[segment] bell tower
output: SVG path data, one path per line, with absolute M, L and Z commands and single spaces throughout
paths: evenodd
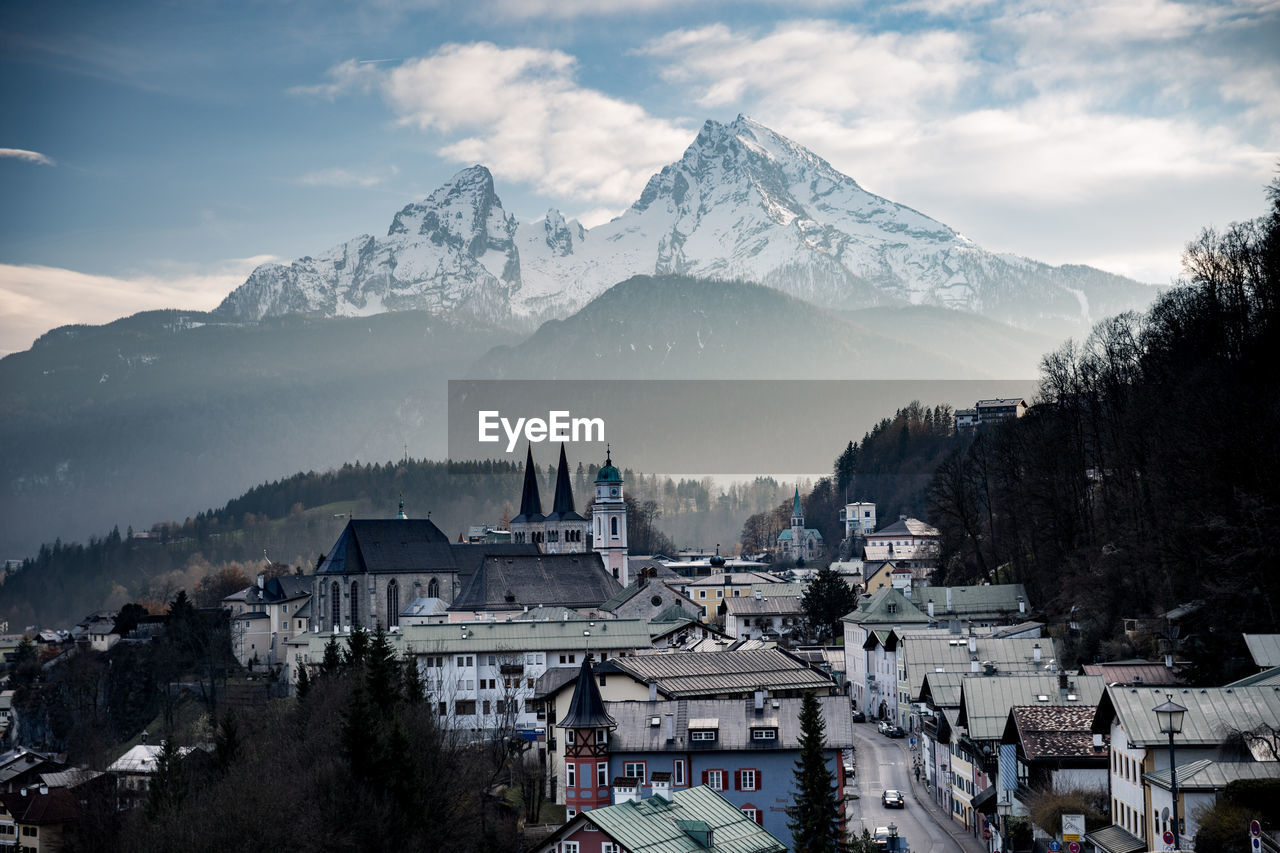
M 593 509 L 593 550 L 601 554 L 605 567 L 624 587 L 629 585 L 626 506 L 623 493 L 623 480 L 619 471 L 612 463 L 611 452 L 608 448 L 605 465 L 600 469 L 595 480 L 595 491 Z
M 570 818 L 581 812 L 611 805 L 611 796 L 608 757 L 609 732 L 617 727 L 617 723 L 604 709 L 602 698 L 594 679 L 589 655 L 584 656 L 567 715 L 556 727 L 564 730 L 564 783 L 565 805 Z

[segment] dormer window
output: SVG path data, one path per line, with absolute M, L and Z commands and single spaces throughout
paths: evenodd
M 777 738 L 777 729 L 771 727 L 767 728 L 751 728 L 751 737 L 754 742 L 776 742 Z
M 705 730 L 694 730 L 690 731 L 690 740 L 696 742 L 715 742 L 717 739 L 717 731 L 713 729 L 707 729 Z

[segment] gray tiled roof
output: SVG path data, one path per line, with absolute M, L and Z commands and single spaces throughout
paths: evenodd
M 1068 758 L 1093 758 L 1105 765 L 1109 757 L 1106 735 L 1100 748 L 1095 748 L 1091 729 L 1092 719 L 1096 709 L 1095 705 L 1079 706 L 1038 706 L 1016 706 L 1010 709 L 1003 742 L 1010 743 L 1014 734 L 1021 743 L 1024 754 L 1029 761 Z
M 351 519 L 316 574 L 402 573 L 432 571 L 453 571 L 467 577 L 476 570 L 481 558 L 487 555 L 538 554 L 537 546 L 530 543 L 517 544 L 505 543 L 470 544 L 454 543 L 431 521 L 424 519 Z
M 912 636 L 910 631 L 904 631 L 900 655 L 906 658 L 910 695 L 918 697 L 925 674 L 938 671 L 965 673 L 971 672 L 973 655 L 969 652 L 967 635 L 943 633 Z M 976 636 L 976 658 L 980 665 L 986 662 L 992 663 L 999 674 L 1043 674 L 1050 660 L 1058 657 L 1056 641 L 1050 638 L 994 638 L 990 636 Z M 1041 648 L 1041 663 L 1035 663 L 1035 648 L 1038 644 Z
M 686 751 L 689 747 L 688 731 L 696 720 L 716 720 L 718 733 L 715 750 L 797 749 L 799 745 L 801 698 L 765 699 L 763 713 L 756 716 L 751 696 L 746 698 L 605 702 L 605 708 L 618 724 L 618 729 L 610 735 L 610 751 Z M 848 698 L 839 696 L 822 696 L 818 701 L 825 725 L 825 742 L 828 748 L 846 748 L 854 745 Z M 767 747 L 751 738 L 752 727 L 777 727 L 777 741 L 766 741 Z M 662 718 L 671 713 L 674 742 L 668 744 L 664 739 Z M 659 726 L 651 725 L 654 718 L 659 719 Z
M 555 605 L 571 608 L 597 608 L 621 589 L 620 584 L 605 570 L 600 554 L 596 552 L 584 553 L 486 555 L 479 569 L 463 586 L 462 590 L 451 606 L 451 611 L 520 610 L 527 607 Z
M 1172 685 L 1182 683 L 1173 671 L 1158 662 L 1135 661 L 1083 664 L 1083 670 L 1086 674 L 1104 677 L 1105 683 L 1129 686 L 1134 684 L 1143 685 Z
M 899 590 L 886 586 L 860 602 L 858 609 L 842 617 L 842 621 L 866 625 L 874 625 L 890 627 L 899 625 L 929 623 L 929 617 L 902 595 Z
M 1131 744 L 1141 747 L 1167 745 L 1168 735 L 1160 732 L 1153 708 L 1165 702 L 1171 695 L 1174 702 L 1188 709 L 1184 716 L 1182 732 L 1175 737 L 1178 744 L 1211 746 L 1219 743 L 1233 730 L 1250 729 L 1260 724 L 1280 730 L 1280 686 L 1253 686 L 1236 687 L 1180 688 L 1155 687 L 1108 687 L 1095 715 L 1094 731 L 1106 732 L 1113 719 L 1117 719 Z
M 642 655 L 611 660 L 610 665 L 643 683 L 655 679 L 663 695 L 673 698 L 746 693 L 757 689 L 780 690 L 821 690 L 835 685 L 823 672 L 810 668 L 781 650 L 760 648 L 748 651 L 688 652 Z
M 770 615 L 776 614 L 795 615 L 803 612 L 801 599 L 796 596 L 767 596 L 757 599 L 753 596 L 730 598 L 724 600 L 727 612 L 739 616 Z
M 892 535 L 911 536 L 939 536 L 938 529 L 918 519 L 912 518 L 898 520 L 870 535 L 877 536 Z

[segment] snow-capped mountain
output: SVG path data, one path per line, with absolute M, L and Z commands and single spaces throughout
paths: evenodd
M 988 252 L 949 227 L 917 211 L 872 194 L 812 152 L 742 115 L 729 125 L 707 121 L 682 158 L 652 177 L 639 199 L 619 218 L 591 230 L 551 209 L 542 220 L 520 225 L 502 209 L 487 168 L 477 166 L 464 170 L 424 201 L 401 210 L 384 238 L 360 237 L 317 258 L 304 258 L 288 266 L 264 264 L 218 310 L 246 319 L 296 312 L 334 316 L 413 308 L 533 323 L 567 316 L 618 282 L 637 274 L 675 274 L 702 278 L 754 281 L 827 308 L 851 309 L 882 305 L 931 305 L 968 310 L 1024 327 L 1059 330 L 1084 327 L 1105 314 L 1146 305 L 1154 289 L 1086 266 L 1053 267 L 1024 258 Z

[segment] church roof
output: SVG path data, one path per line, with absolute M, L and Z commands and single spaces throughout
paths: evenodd
M 450 609 L 456 611 L 521 610 L 525 607 L 558 606 L 573 608 L 597 608 L 621 589 L 621 585 L 606 571 L 599 553 L 539 554 L 535 553 L 519 554 L 486 555 L 475 573 L 466 581 Z
M 611 452 L 607 452 L 605 465 L 598 472 L 595 482 L 600 483 L 622 482 L 622 478 L 618 469 L 612 464 L 611 457 Z
M 429 519 L 351 519 L 316 574 L 341 574 L 399 572 L 438 568 L 451 568 L 455 565 L 449 538 Z
M 584 517 L 576 512 L 574 500 L 572 493 L 569 470 L 564 446 L 562 442 L 560 449 L 560 454 L 552 512 L 545 517 L 547 521 L 587 521 Z
M 563 720 L 556 724 L 558 728 L 615 728 L 617 723 L 606 711 L 592 672 L 589 656 L 584 656 L 569 708 Z
M 533 460 L 530 443 L 527 449 L 527 457 L 524 470 L 524 479 L 520 510 L 519 514 L 511 519 L 511 523 L 536 523 L 544 520 L 538 486 L 536 467 Z

